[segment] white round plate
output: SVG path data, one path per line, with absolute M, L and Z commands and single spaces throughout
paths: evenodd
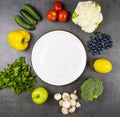
M 65 85 L 71 83 L 77 79 L 81 75 L 84 70 L 86 65 L 86 61 L 87 57 L 86 56 L 86 52 L 84 47 L 80 40 L 73 34 L 69 32 L 60 30 L 55 30 L 57 31 L 52 31 L 47 33 L 40 37 L 38 41 L 35 44 L 32 51 L 32 62 L 33 68 L 36 73 L 40 78 L 42 80 L 49 84 L 58 86 Z

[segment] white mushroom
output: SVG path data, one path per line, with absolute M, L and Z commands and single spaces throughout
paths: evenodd
M 63 102 L 65 101 L 61 100 L 59 102 L 59 106 L 63 107 L 61 106 L 63 106 Z
M 58 101 L 59 103 L 60 108 L 61 106 L 61 112 L 66 115 L 69 113 L 71 113 L 75 112 L 76 108 L 82 107 L 80 106 L 82 105 L 78 102 L 77 101 L 78 97 L 77 92 L 77 90 L 74 90 L 73 93 L 69 94 L 68 92 L 65 92 L 61 95 L 60 93 L 56 93 L 54 96 L 54 99 Z
M 54 96 L 55 101 L 56 100 L 60 100 L 62 96 L 61 95 L 60 93 L 56 93 Z
M 62 113 L 66 115 L 69 113 L 68 109 L 67 109 L 63 107 L 61 110 Z
M 65 108 L 69 108 L 70 106 L 70 101 L 63 101 L 63 107 Z
M 72 106 L 76 106 L 76 100 L 71 99 L 70 102 L 71 107 Z
M 70 100 L 70 96 L 69 93 L 65 92 L 62 94 L 62 99 L 65 100 Z
M 81 105 L 78 101 L 76 104 L 77 109 L 78 108 L 82 106 Z
M 72 93 L 70 95 L 71 99 L 77 100 L 78 98 L 78 96 L 76 94 Z
M 76 108 L 75 106 L 74 106 L 70 108 L 69 111 L 71 113 L 75 112 Z

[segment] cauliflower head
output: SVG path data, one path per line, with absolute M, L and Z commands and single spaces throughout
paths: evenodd
M 97 27 L 98 29 L 99 24 L 102 22 L 103 18 L 103 16 L 101 12 L 101 6 L 97 3 L 93 1 L 81 1 L 83 2 L 79 2 L 75 10 L 72 15 L 72 21 L 76 24 L 80 26 L 82 30 L 88 33 L 90 33 L 94 32 Z

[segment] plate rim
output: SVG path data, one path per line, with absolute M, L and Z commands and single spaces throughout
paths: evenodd
M 84 73 L 87 63 L 87 58 L 88 60 L 87 53 L 86 49 L 83 43 L 79 37 L 77 35 L 70 31 L 61 29 L 54 29 L 56 30 L 51 30 L 44 33 L 40 36 L 34 44 L 32 48 L 30 60 L 31 60 L 31 62 L 33 70 L 38 78 L 43 82 L 49 85 L 54 86 L 60 87 L 63 86 L 69 85 L 73 83 L 78 80 L 80 76 Z M 61 31 L 69 33 L 75 36 L 76 38 L 77 36 L 77 38 L 82 44 L 85 51 L 85 55 L 86 59 L 85 62 L 85 66 L 81 74 L 74 80 L 68 83 L 62 84 L 55 84 L 57 85 L 49 83 L 45 81 L 42 79 L 41 80 L 41 76 L 40 78 L 34 69 L 32 59 L 32 53 L 35 45 L 39 40 L 41 37 L 48 33 L 56 31 Z

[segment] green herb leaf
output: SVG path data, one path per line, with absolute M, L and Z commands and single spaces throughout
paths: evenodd
M 7 88 L 7 87 L 11 88 L 11 91 L 17 93 L 15 94 L 20 94 L 25 91 L 32 91 L 34 86 L 35 86 L 37 82 L 35 78 L 36 77 L 32 75 L 31 71 L 31 67 L 27 64 L 26 65 L 25 58 L 26 57 L 21 57 L 17 59 L 11 64 L 8 64 L 7 68 L 0 72 L 0 89 Z

